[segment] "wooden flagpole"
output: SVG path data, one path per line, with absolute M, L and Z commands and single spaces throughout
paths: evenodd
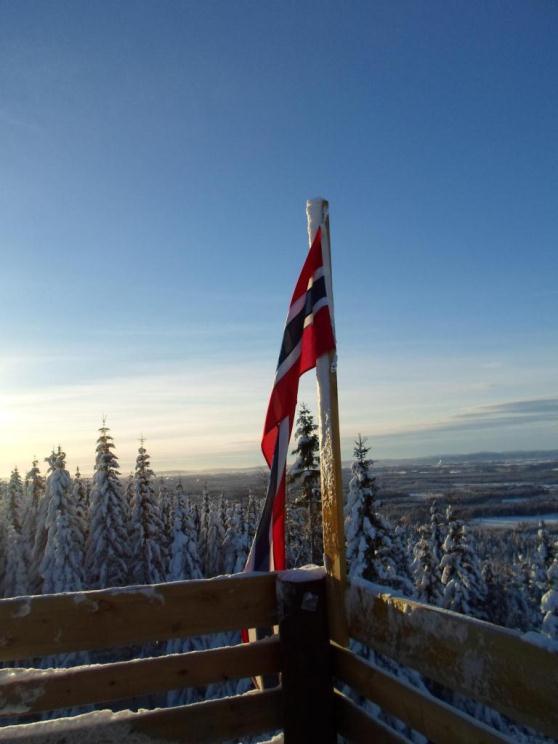
M 346 572 L 342 476 L 337 383 L 337 357 L 335 350 L 319 358 L 316 365 L 319 415 L 321 490 L 323 527 L 324 563 L 327 574 L 327 600 L 330 637 L 341 645 L 348 646 L 348 635 L 345 606 Z M 335 333 L 332 284 L 329 220 L 329 204 L 324 198 L 307 200 L 307 217 L 310 246 L 318 229 L 322 227 L 322 247 L 326 286 L 333 328 Z

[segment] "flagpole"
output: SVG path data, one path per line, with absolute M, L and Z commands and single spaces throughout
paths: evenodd
M 341 645 L 348 646 L 348 633 L 345 609 L 346 570 L 342 476 L 337 381 L 337 357 L 335 350 L 318 358 L 316 366 L 318 395 L 322 513 L 323 527 L 324 563 L 327 575 L 327 599 L 330 637 Z M 322 252 L 326 287 L 333 329 L 335 334 L 333 300 L 329 220 L 329 206 L 327 200 L 319 198 L 306 201 L 309 242 L 311 246 L 318 228 L 322 228 Z

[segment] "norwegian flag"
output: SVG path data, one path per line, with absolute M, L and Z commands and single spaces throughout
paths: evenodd
M 317 358 L 335 349 L 335 342 L 326 284 L 322 251 L 322 235 L 320 227 L 317 231 L 301 272 L 291 300 L 282 341 L 275 379 L 268 406 L 261 445 L 263 454 L 271 471 L 265 502 L 244 571 L 264 571 L 281 570 L 285 568 L 285 527 L 286 463 L 289 443 L 296 409 L 299 381 L 302 374 L 316 366 Z

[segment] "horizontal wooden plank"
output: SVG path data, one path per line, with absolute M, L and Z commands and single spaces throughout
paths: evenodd
M 123 711 L 115 714 L 105 711 L 84 714 L 76 717 L 0 728 L 0 741 L 4 744 L 67 744 L 71 741 L 98 742 L 148 742 L 186 744 L 205 744 L 211 742 L 221 742 L 246 736 L 269 732 L 281 727 L 281 692 L 279 688 L 271 690 L 173 708 L 135 713 L 130 711 Z
M 348 590 L 347 607 L 350 635 L 386 655 L 394 658 L 447 687 L 488 705 L 516 720 L 558 739 L 558 707 L 555 702 L 555 691 L 558 687 L 558 654 L 524 640 L 519 633 L 461 615 L 390 594 L 366 582 L 354 582 Z
M 261 641 L 230 647 L 121 662 L 77 667 L 66 669 L 38 670 L 14 669 L 0 671 L 0 717 L 33 715 L 39 712 L 63 709 L 87 704 L 129 699 L 140 695 L 208 684 L 280 671 L 279 638 L 270 638 Z
M 376 744 L 409 744 L 409 740 L 402 736 L 380 721 L 373 718 L 338 690 L 335 690 L 335 707 L 338 733 L 356 744 L 367 744 L 372 741 Z
M 509 740 L 487 726 L 447 704 L 421 691 L 374 665 L 359 658 L 347 649 L 332 643 L 333 676 L 346 683 L 356 692 L 372 701 L 414 729 L 422 733 L 432 742 L 459 744 L 507 744 Z
M 0 600 L 0 661 L 17 660 L 71 651 L 122 647 L 130 644 L 239 629 L 245 627 L 272 626 L 276 621 L 275 574 L 262 574 L 119 588 L 82 592 Z

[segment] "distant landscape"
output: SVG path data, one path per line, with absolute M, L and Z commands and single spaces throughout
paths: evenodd
M 479 526 L 512 528 L 521 524 L 535 528 L 540 518 L 546 517 L 549 527 L 558 523 L 558 450 L 543 451 L 487 452 L 456 455 L 435 455 L 423 458 L 376 461 L 372 469 L 377 478 L 379 509 L 391 519 L 403 519 L 413 524 L 427 522 L 430 501 L 434 498 L 444 505 L 451 504 L 458 519 L 479 521 Z M 185 489 L 195 495 L 206 487 L 210 494 L 224 494 L 225 498 L 241 499 L 251 490 L 256 495 L 263 495 L 268 472 L 264 467 L 229 471 L 221 470 L 206 473 L 173 471 L 160 474 L 172 481 L 181 480 Z M 350 478 L 350 463 L 343 463 L 344 484 L 347 489 Z

